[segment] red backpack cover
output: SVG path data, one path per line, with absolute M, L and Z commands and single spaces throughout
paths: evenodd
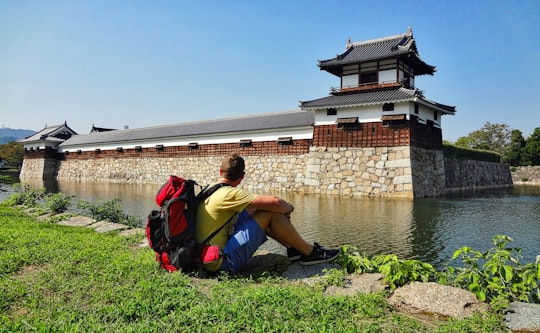
M 198 195 L 195 194 L 195 186 L 201 186 L 193 180 L 186 179 L 171 175 L 168 180 L 158 191 L 156 195 L 156 204 L 162 208 L 158 211 L 153 209 L 148 217 L 146 228 L 146 235 L 150 246 L 156 253 L 156 259 L 161 267 L 170 272 L 180 269 L 186 272 L 192 271 L 203 259 L 212 260 L 217 254 L 209 255 L 218 250 L 205 244 L 216 235 L 225 225 L 221 227 L 199 244 L 194 238 L 195 226 L 195 214 L 198 203 L 208 197 L 219 188 L 229 184 L 218 184 L 202 189 Z

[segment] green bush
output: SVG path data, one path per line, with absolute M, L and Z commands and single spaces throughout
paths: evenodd
M 461 160 L 474 160 L 498 163 L 502 161 L 500 154 L 494 152 L 482 150 L 478 150 L 461 147 L 449 144 L 443 144 L 443 151 L 444 157 L 448 159 Z
M 507 247 L 508 243 L 514 241 L 509 236 L 499 235 L 494 238 L 494 247 L 485 252 L 481 252 L 468 247 L 462 247 L 453 254 L 452 260 L 460 258 L 464 267 L 449 267 L 439 275 L 439 282 L 467 289 L 475 293 L 480 300 L 489 302 L 496 309 L 506 308 L 511 301 L 540 302 L 539 284 L 540 278 L 540 263 L 521 264 L 521 249 Z
M 378 255 L 371 258 L 367 256 L 360 254 L 357 248 L 351 245 L 347 245 L 340 248 L 341 254 L 335 262 L 344 267 L 348 273 L 382 273 L 385 277 L 385 282 L 389 283 L 392 290 L 411 281 L 421 281 L 426 282 L 434 277 L 435 271 L 431 264 L 422 262 L 417 260 L 400 260 L 395 254 L 385 255 Z
M 66 211 L 71 205 L 71 201 L 73 197 L 60 192 L 59 193 L 51 194 L 45 196 L 44 201 L 45 208 L 52 213 L 61 213 Z
M 23 205 L 31 207 L 36 206 L 38 201 L 39 201 L 44 197 L 45 189 L 41 188 L 42 189 L 35 189 L 28 185 L 19 183 L 13 185 L 13 186 L 17 192 L 12 194 L 11 194 L 9 198 L 5 200 L 5 205 Z
M 133 227 L 137 227 L 141 225 L 141 221 L 138 217 L 131 216 L 124 214 L 122 208 L 120 204 L 120 200 L 115 198 L 104 202 L 98 201 L 94 203 L 91 203 L 83 200 L 79 200 L 77 207 L 89 212 L 91 217 L 97 220 L 107 220 L 114 223 L 118 223 L 127 225 Z

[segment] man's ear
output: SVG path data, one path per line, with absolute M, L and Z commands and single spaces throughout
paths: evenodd
M 219 172 L 220 172 L 220 176 L 223 176 L 223 171 L 220 167 Z

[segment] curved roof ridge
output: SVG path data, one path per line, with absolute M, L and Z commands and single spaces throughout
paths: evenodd
M 390 36 L 382 37 L 369 40 L 361 41 L 357 42 L 353 42 L 349 45 L 352 47 L 364 45 L 369 44 L 373 44 L 377 43 L 390 41 L 396 39 L 400 39 L 405 37 L 409 37 L 411 36 L 407 33 L 403 33 L 403 34 L 394 35 Z

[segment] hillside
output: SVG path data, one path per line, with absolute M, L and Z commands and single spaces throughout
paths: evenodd
M 0 144 L 4 144 L 18 139 L 27 137 L 31 135 L 37 131 L 22 129 L 0 128 Z

